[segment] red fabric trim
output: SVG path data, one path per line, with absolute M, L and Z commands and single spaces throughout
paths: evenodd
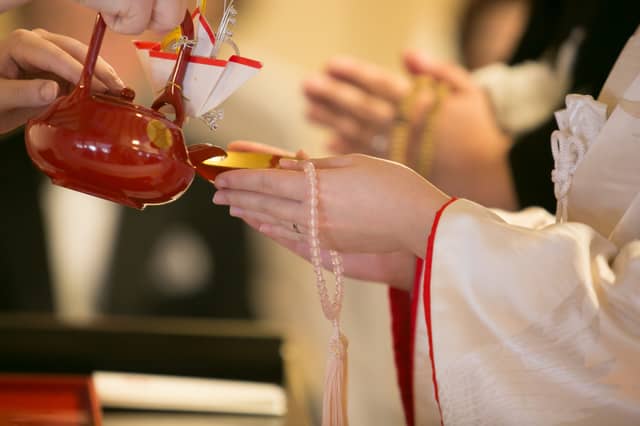
M 262 63 L 258 61 L 243 57 L 236 55 L 234 55 L 229 58 L 229 62 L 233 62 L 248 66 L 254 68 L 261 69 L 262 67 Z
M 421 276 L 424 268 L 426 267 L 424 280 L 425 284 L 424 290 L 425 312 L 429 342 L 430 359 L 433 373 L 434 393 L 440 414 L 441 424 L 443 426 L 442 414 L 439 399 L 433 352 L 431 324 L 430 291 L 431 268 L 436 229 L 443 211 L 457 198 L 453 198 L 448 201 L 437 211 L 427 243 L 427 252 L 424 260 L 419 258 L 416 261 L 412 298 L 408 292 L 393 288 L 389 288 L 389 296 L 391 315 L 394 358 L 399 388 L 406 422 L 408 426 L 415 426 L 414 373 L 414 357 L 416 333 L 417 315 Z
M 445 209 L 457 199 L 453 197 L 441 207 L 436 213 L 429 237 L 428 237 L 425 260 L 425 268 L 423 293 L 424 303 L 424 307 L 429 347 L 429 354 L 432 370 L 432 378 L 434 389 L 434 393 L 440 416 L 440 425 L 444 426 L 441 407 L 439 398 L 437 377 L 436 370 L 433 346 L 432 321 L 431 314 L 431 279 L 433 254 L 436 232 L 441 217 Z
M 415 426 L 413 377 L 414 369 L 415 329 L 417 315 L 418 297 L 411 298 L 408 292 L 390 287 L 389 296 L 391 312 L 394 358 L 399 389 L 407 426 Z M 422 259 L 417 259 L 416 263 L 413 290 L 414 295 L 418 294 L 423 263 Z
M 396 376 L 399 389 L 406 422 L 408 426 L 414 426 L 413 409 L 412 374 L 410 364 L 411 354 L 409 350 L 411 337 L 410 328 L 407 326 L 411 320 L 410 316 L 411 300 L 409 293 L 395 288 L 389 288 L 389 298 L 391 314 L 391 321 L 394 358 L 396 370 Z

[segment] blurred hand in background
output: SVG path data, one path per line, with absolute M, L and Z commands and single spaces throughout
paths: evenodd
M 410 82 L 407 77 L 390 72 L 379 66 L 350 57 L 336 57 L 328 61 L 325 71 L 309 78 L 304 83 L 304 92 L 308 101 L 307 116 L 309 120 L 329 129 L 332 133 L 328 147 L 333 153 L 342 154 L 357 152 L 372 155 L 386 155 L 386 147 L 378 146 L 376 139 L 381 137 L 388 139 L 397 114 L 400 101 L 407 95 L 410 89 Z
M 507 160 L 511 139 L 500 128 L 494 115 L 491 103 L 483 89 L 475 83 L 468 72 L 457 65 L 432 60 L 419 50 L 405 53 L 404 64 L 409 76 L 425 76 L 446 89 L 446 96 L 437 96 L 435 84 L 421 88 L 407 117 L 401 117 L 402 102 L 412 93 L 411 77 L 392 73 L 374 65 L 348 57 L 341 57 L 330 60 L 324 73 L 309 78 L 304 85 L 304 91 L 309 103 L 307 115 L 312 122 L 327 127 L 332 133 L 328 147 L 332 153 L 341 154 L 357 152 L 388 158 L 393 129 L 400 118 L 408 122 L 406 157 L 401 161 L 416 170 L 425 133 L 429 132 L 433 149 L 433 162 L 425 176 L 444 191 L 491 206 L 511 209 L 516 207 Z

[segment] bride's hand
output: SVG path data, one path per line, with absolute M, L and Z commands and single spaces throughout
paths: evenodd
M 384 283 L 397 288 L 410 291 L 414 276 L 415 256 L 409 252 L 392 252 L 390 253 L 341 253 L 344 276 L 355 279 L 372 282 Z M 284 247 L 310 262 L 310 245 L 305 239 L 297 240 L 280 237 L 267 232 L 262 233 Z M 321 248 L 321 256 L 323 267 L 330 271 L 332 267 L 329 251 Z M 247 224 L 259 231 L 261 224 L 250 219 L 245 219 Z
M 319 182 L 319 218 L 318 223 L 321 247 L 343 252 L 374 253 L 409 252 L 422 257 L 427 236 L 436 211 L 449 198 L 413 171 L 399 164 L 362 155 L 355 154 L 311 161 L 316 165 Z M 261 231 L 277 238 L 301 240 L 305 237 L 310 215 L 307 180 L 303 170 L 304 162 L 292 160 L 281 160 L 282 169 L 229 171 L 218 176 L 215 183 L 218 190 L 214 198 L 216 204 L 229 205 L 231 214 L 255 223 Z

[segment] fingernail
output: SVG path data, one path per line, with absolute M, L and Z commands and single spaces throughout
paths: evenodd
M 42 101 L 47 102 L 51 102 L 56 99 L 58 91 L 58 84 L 52 81 L 47 81 L 42 84 L 40 88 L 40 94 Z
M 125 88 L 126 86 L 124 82 L 115 71 L 116 70 L 111 69 L 111 73 L 116 83 L 119 87 L 121 89 Z
M 126 86 L 124 82 L 121 78 L 116 76 L 116 82 L 120 89 L 124 89 Z
M 240 217 L 244 214 L 244 210 L 240 208 L 235 206 L 231 206 L 229 210 L 229 214 L 234 217 Z
M 299 161 L 294 159 L 282 158 L 279 162 L 280 167 L 285 168 L 296 168 L 299 163 Z
M 213 203 L 216 204 L 226 204 L 228 201 L 226 195 L 221 192 L 216 192 L 213 198 Z
M 226 179 L 222 178 L 223 177 L 219 177 L 215 179 L 214 184 L 217 188 L 224 188 L 226 185 L 227 184 Z

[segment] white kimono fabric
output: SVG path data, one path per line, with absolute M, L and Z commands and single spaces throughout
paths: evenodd
M 495 212 L 465 200 L 450 201 L 440 210 L 433 224 L 424 259 L 418 259 L 413 293 L 390 290 L 395 359 L 407 425 L 416 425 L 640 425 L 640 119 L 640 103 L 627 110 L 618 105 L 582 159 L 569 194 L 569 217 L 567 222 L 556 224 L 554 217 L 538 208 L 516 213 Z M 624 99 L 640 102 L 640 61 L 634 61 L 636 79 Z
M 552 224 L 553 218 L 540 210 L 527 211 L 504 219 L 470 201 L 458 200 L 448 205 L 433 228 L 427 255 L 418 264 L 410 318 L 408 306 L 409 294 L 391 290 L 396 362 L 408 425 L 441 424 L 450 425 L 640 425 L 640 238 L 630 241 L 622 247 L 617 247 L 585 225 L 574 223 Z M 524 220 L 535 226 L 519 226 Z M 640 215 L 640 197 L 635 213 Z

